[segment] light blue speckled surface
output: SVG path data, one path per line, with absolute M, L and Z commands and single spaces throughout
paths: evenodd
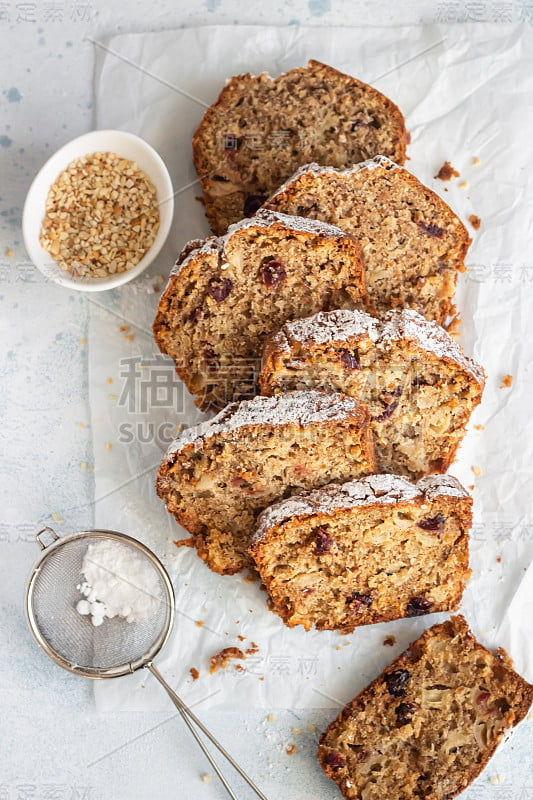
M 350 2 L 315 0 L 265 4 L 232 0 L 210 0 L 194 5 L 161 1 L 155 11 L 147 0 L 118 3 L 111 9 L 101 2 L 0 3 L 0 175 L 0 327 L 3 345 L 0 352 L 2 459 L 0 466 L 0 612 L 0 799 L 122 800 L 146 797 L 213 800 L 223 795 L 217 784 L 200 781 L 206 766 L 170 705 L 164 713 L 96 714 L 89 684 L 59 670 L 34 647 L 21 612 L 24 582 L 37 553 L 32 537 L 37 525 L 53 524 L 63 533 L 92 525 L 93 512 L 93 443 L 89 421 L 87 356 L 88 298 L 47 283 L 28 263 L 20 235 L 20 212 L 31 177 L 56 148 L 93 125 L 92 90 L 93 45 L 86 38 L 108 37 L 116 33 L 206 24 L 401 25 L 433 22 L 490 21 L 533 21 L 533 4 L 526 2 Z M 249 765 L 269 798 L 327 800 L 337 798 L 337 791 L 322 776 L 314 758 L 316 734 L 308 727 L 314 724 L 320 730 L 331 717 L 331 711 L 280 711 L 274 723 L 266 721 L 264 712 L 206 712 L 203 717 L 241 763 Z M 464 796 L 465 800 L 532 800 L 531 722 L 518 730 L 511 743 L 497 755 L 484 777 Z M 295 755 L 287 756 L 284 748 L 293 741 L 299 745 Z M 498 776 L 503 783 L 489 783 Z

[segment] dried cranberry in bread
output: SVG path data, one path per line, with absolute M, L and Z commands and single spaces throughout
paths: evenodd
M 184 431 L 169 448 L 159 469 L 156 486 L 159 497 L 165 501 L 169 512 L 192 534 L 199 554 L 213 571 L 225 574 L 235 573 L 252 563 L 246 551 L 259 512 L 272 503 L 301 489 L 314 488 L 336 480 L 341 481 L 376 471 L 367 406 L 341 394 L 312 392 L 291 393 L 275 397 L 259 397 L 230 405 L 211 420 Z
M 223 408 L 228 402 L 256 395 L 262 343 L 267 334 L 279 329 L 287 319 L 305 316 L 330 308 L 352 308 L 365 300 L 364 279 L 359 245 L 352 237 L 339 229 L 321 222 L 264 211 L 252 218 L 232 226 L 226 236 L 194 242 L 187 246 L 171 274 L 168 285 L 161 298 L 153 327 L 155 339 L 160 349 L 175 359 L 177 371 L 202 408 Z
M 374 88 L 313 59 L 306 66 L 293 69 L 273 79 L 266 72 L 257 76 L 246 74 L 233 77 L 226 84 L 217 100 L 206 112 L 193 138 L 193 159 L 204 193 L 207 217 L 215 234 L 224 233 L 228 225 L 254 213 L 268 196 L 301 165 L 311 161 L 344 167 L 381 153 L 403 164 L 408 136 L 402 114 L 390 100 Z
M 440 324 L 455 313 L 453 299 L 458 271 L 464 271 L 464 260 L 471 240 L 463 223 L 444 201 L 404 168 L 381 156 L 343 170 L 311 164 L 301 168 L 267 201 L 266 208 L 321 220 L 337 225 L 357 237 L 362 247 L 369 296 L 378 312 L 394 307 L 410 307 Z
M 269 507 L 261 514 L 249 549 L 271 600 L 271 607 L 289 627 L 301 625 L 308 631 L 313 625 L 319 630 L 339 630 L 348 634 L 358 626 L 458 608 L 469 574 L 468 532 L 472 521 L 472 499 L 457 480 L 447 475 L 434 475 L 421 479 L 415 486 L 397 475 L 374 475 L 292 496 Z
M 389 311 L 380 321 L 363 312 L 346 310 L 319 313 L 309 318 L 286 323 L 280 331 L 266 340 L 260 382 L 262 393 L 267 394 L 306 389 L 339 391 L 369 403 L 379 471 L 401 474 L 415 479 L 425 474 L 447 471 L 464 436 L 471 413 L 480 402 L 485 380 L 484 372 L 440 326 L 427 320 L 414 310 Z
M 451 800 L 467 788 L 486 766 L 505 734 L 525 717 L 533 700 L 533 687 L 514 671 L 509 657 L 501 648 L 494 654 L 477 642 L 463 617 L 457 616 L 429 629 L 389 666 L 343 710 L 321 737 L 318 758 L 327 776 L 337 783 L 342 795 L 349 800 Z

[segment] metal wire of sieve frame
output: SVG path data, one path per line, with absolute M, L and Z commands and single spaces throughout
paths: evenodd
M 31 631 L 38 644 L 55 663 L 74 674 L 93 679 L 104 679 L 123 676 L 148 666 L 165 645 L 172 630 L 175 614 L 175 599 L 174 590 L 169 576 L 164 566 L 151 550 L 136 539 L 120 532 L 103 529 L 90 529 L 61 537 L 52 529 L 47 527 L 36 533 L 36 539 L 43 552 L 34 566 L 26 587 L 25 600 L 25 613 Z M 64 545 L 85 538 L 89 543 L 98 539 L 111 539 L 132 547 L 148 558 L 158 574 L 166 595 L 163 599 L 166 609 L 166 618 L 158 637 L 143 656 L 135 660 L 116 667 L 105 668 L 82 666 L 70 661 L 55 650 L 42 633 L 35 614 L 33 602 L 34 592 L 42 569 L 48 559 Z M 54 539 L 51 544 L 45 545 L 41 538 L 46 532 Z

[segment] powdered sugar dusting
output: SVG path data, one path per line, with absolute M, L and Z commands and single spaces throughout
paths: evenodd
M 485 377 L 483 368 L 473 360 L 466 356 L 458 343 L 438 324 L 425 318 L 416 311 L 409 309 L 388 311 L 382 322 L 363 312 L 347 310 L 326 312 L 321 312 L 305 319 L 286 323 L 278 334 L 270 340 L 272 346 L 277 346 L 285 352 L 290 352 L 291 344 L 296 342 L 307 346 L 322 345 L 337 342 L 349 342 L 363 338 L 368 338 L 375 344 L 377 351 L 387 352 L 393 343 L 410 341 L 423 351 L 440 359 L 451 359 L 462 369 L 471 374 L 480 385 L 484 385 Z
M 395 341 L 406 340 L 414 341 L 421 349 L 440 358 L 452 359 L 462 368 L 470 373 L 479 383 L 484 384 L 485 376 L 483 368 L 473 360 L 466 356 L 460 345 L 440 326 L 436 323 L 426 319 L 416 311 L 409 309 L 389 311 L 384 318 L 384 324 L 379 343 L 386 346 Z
M 320 345 L 337 341 L 344 342 L 348 340 L 365 338 L 375 343 L 379 339 L 381 327 L 379 321 L 368 314 L 357 310 L 336 310 L 328 312 L 320 312 L 310 317 L 289 322 L 284 325 L 280 332 L 286 343 L 284 349 L 289 349 L 289 342 L 295 342 Z
M 358 401 L 343 394 L 312 391 L 300 391 L 270 397 L 258 396 L 252 399 L 229 405 L 213 418 L 183 431 L 168 448 L 164 462 L 172 462 L 174 455 L 188 445 L 193 444 L 196 448 L 201 446 L 208 437 L 233 433 L 243 427 L 268 425 L 277 426 L 287 424 L 296 425 L 304 427 L 329 421 L 347 419 L 360 413 L 362 406 Z
M 468 493 L 457 479 L 450 475 L 446 474 L 444 475 L 428 475 L 418 480 L 417 485 L 421 492 L 430 500 L 438 496 L 469 497 Z
M 267 209 L 269 204 L 300 180 L 300 178 L 306 175 L 317 177 L 329 174 L 342 176 L 353 175 L 361 172 L 379 169 L 391 170 L 395 169 L 407 171 L 386 157 L 381 155 L 376 156 L 347 168 L 341 169 L 331 166 L 324 166 L 315 162 L 304 165 L 300 167 L 269 197 L 264 205 Z
M 274 226 L 286 228 L 288 235 L 291 231 L 305 233 L 322 238 L 340 238 L 352 241 L 352 237 L 340 228 L 322 221 L 296 216 L 289 215 L 279 212 L 266 209 L 260 209 L 255 216 L 244 219 L 230 226 L 225 235 L 217 237 L 213 236 L 203 240 L 195 239 L 186 244 L 182 250 L 170 275 L 176 275 L 193 259 L 200 258 L 216 252 L 224 262 L 226 254 L 226 249 L 231 237 L 241 231 L 251 228 L 260 228 L 267 229 Z
M 324 487 L 287 498 L 269 507 L 259 516 L 255 533 L 251 541 L 251 546 L 263 539 L 272 528 L 295 517 L 306 517 L 318 514 L 329 514 L 339 509 L 347 509 L 378 504 L 394 505 L 400 502 L 432 500 L 439 496 L 468 497 L 468 493 L 455 478 L 447 475 L 430 475 L 413 484 L 402 477 L 392 474 L 377 474 L 361 478 L 342 484 L 330 484 Z

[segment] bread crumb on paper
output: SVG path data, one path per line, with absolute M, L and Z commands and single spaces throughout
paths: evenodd
M 383 641 L 383 645 L 386 646 L 394 646 L 396 642 L 396 638 L 392 635 L 387 635 Z
M 471 214 L 468 219 L 471 225 L 475 230 L 479 230 L 479 229 L 481 225 L 481 220 L 478 215 Z
M 450 181 L 452 177 L 460 177 L 460 173 L 456 170 L 454 168 L 449 161 L 445 161 L 443 165 L 440 168 L 438 172 L 434 177 L 437 179 L 444 181 Z
M 477 466 L 478 465 L 473 465 L 471 468 L 472 472 L 478 477 L 482 475 L 482 472 L 481 467 Z
M 470 185 L 468 181 L 464 180 L 465 181 L 461 181 L 458 185 L 460 189 L 465 189 L 469 188 L 469 184 Z
M 202 783 L 203 782 L 207 784 L 208 784 L 212 782 L 212 777 L 211 775 L 206 773 L 201 776 Z
M 220 651 L 210 658 L 210 674 L 213 674 L 221 669 L 226 669 L 232 660 L 241 659 L 246 659 L 246 655 L 241 649 L 234 647 L 228 647 Z
M 481 424 L 476 424 L 478 425 L 474 425 L 474 429 L 477 431 L 481 431 L 485 430 L 485 426 Z
M 509 374 L 507 374 L 503 376 L 503 377 L 499 388 L 503 389 L 504 388 L 511 388 L 513 381 L 513 376 Z
M 192 677 L 193 681 L 197 681 L 200 675 L 200 674 L 198 669 L 194 667 L 191 667 L 189 671 Z
M 287 754 L 290 756 L 294 755 L 297 750 L 297 748 L 296 744 L 292 743 L 293 744 L 288 745 L 286 749 Z
M 472 159 L 472 166 L 479 166 L 479 165 L 481 162 L 480 158 L 476 156 L 475 155 Z
M 194 547 L 194 542 L 193 537 L 189 537 L 181 540 L 174 540 L 173 543 L 177 548 L 186 547 Z

